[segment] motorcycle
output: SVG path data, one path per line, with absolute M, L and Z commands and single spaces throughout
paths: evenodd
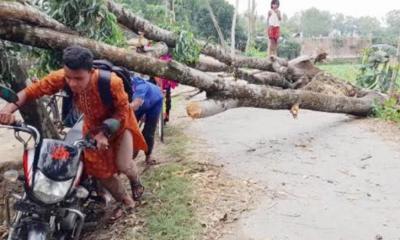
M 6 221 L 9 229 L 8 234 L 8 240 L 19 240 L 23 239 L 32 240 L 58 239 L 63 240 L 72 239 L 76 240 L 80 238 L 86 217 L 83 211 L 85 205 L 91 198 L 95 189 L 94 179 L 83 177 L 83 164 L 82 160 L 83 150 L 87 148 L 95 148 L 96 142 L 88 136 L 82 137 L 82 116 L 62 140 L 50 139 L 43 138 L 35 127 L 22 122 L 18 122 L 10 126 L 0 125 L 0 128 L 13 129 L 15 138 L 24 145 L 23 162 L 23 174 L 19 174 L 16 170 L 5 171 L 3 178 L 10 183 L 23 182 L 24 190 L 23 194 L 12 193 L 6 197 L 5 205 L 6 215 Z M 115 119 L 108 119 L 103 122 L 102 130 L 111 135 L 118 130 L 120 123 Z M 0 85 L 0 97 L 9 102 L 17 102 L 18 98 L 14 91 Z M 12 219 L 10 202 L 11 198 L 15 201 L 13 205 L 14 215 Z M 28 133 L 29 139 L 22 137 L 20 133 Z

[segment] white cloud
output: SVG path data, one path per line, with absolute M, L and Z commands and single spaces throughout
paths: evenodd
M 294 13 L 313 7 L 315 7 L 321 10 L 326 10 L 332 13 L 342 13 L 346 15 L 358 17 L 363 16 L 371 16 L 376 17 L 382 20 L 386 13 L 392 10 L 396 9 L 400 9 L 400 0 L 381 0 L 377 1 L 369 0 L 359 1 L 361 0 L 280 0 L 281 7 L 281 11 L 291 17 Z M 270 4 L 270 0 L 256 0 L 257 9 L 256 9 L 258 14 L 266 15 Z M 242 12 L 246 11 L 247 9 L 248 0 L 239 0 L 239 11 Z M 234 5 L 236 1 L 234 0 L 226 0 Z

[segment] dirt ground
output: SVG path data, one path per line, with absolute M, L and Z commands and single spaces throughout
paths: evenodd
M 197 132 L 200 137 L 206 140 L 216 158 L 215 164 L 223 164 L 226 171 L 234 177 L 254 180 L 265 189 L 254 210 L 244 213 L 237 222 L 228 226 L 223 240 L 261 240 L 306 239 L 310 240 L 369 239 L 400 239 L 400 190 L 398 184 L 400 165 L 399 127 L 394 125 L 366 119 L 356 119 L 347 115 L 301 111 L 299 119 L 293 120 L 288 111 L 277 111 L 243 108 L 230 110 L 224 113 L 211 117 L 194 121 L 191 126 L 193 132 Z

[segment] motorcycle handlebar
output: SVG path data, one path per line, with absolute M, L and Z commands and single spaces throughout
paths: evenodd
M 0 125 L 0 128 L 12 129 L 16 132 L 24 132 L 29 134 L 33 137 L 35 142 L 35 147 L 39 144 L 41 140 L 41 136 L 38 130 L 34 127 L 30 125 L 28 125 L 23 122 L 19 120 L 10 125 Z M 97 143 L 94 139 L 87 136 L 85 138 L 75 141 L 74 144 L 75 146 L 84 148 L 95 149 L 97 148 Z M 23 141 L 19 136 L 15 136 L 18 140 Z
M 26 124 L 23 122 L 19 120 L 18 120 L 13 123 L 14 124 L 8 125 L 0 125 L 0 128 L 12 129 L 13 130 L 17 133 L 20 132 L 24 132 L 29 134 L 34 138 L 35 144 L 36 145 L 38 145 L 41 139 L 41 136 L 38 130 L 33 126 Z M 22 139 L 18 136 L 20 135 L 16 135 L 16 138 L 21 141 Z

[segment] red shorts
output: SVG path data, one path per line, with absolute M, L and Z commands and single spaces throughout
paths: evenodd
M 272 26 L 268 28 L 267 32 L 269 39 L 277 41 L 279 39 L 280 35 L 280 27 L 278 26 Z

